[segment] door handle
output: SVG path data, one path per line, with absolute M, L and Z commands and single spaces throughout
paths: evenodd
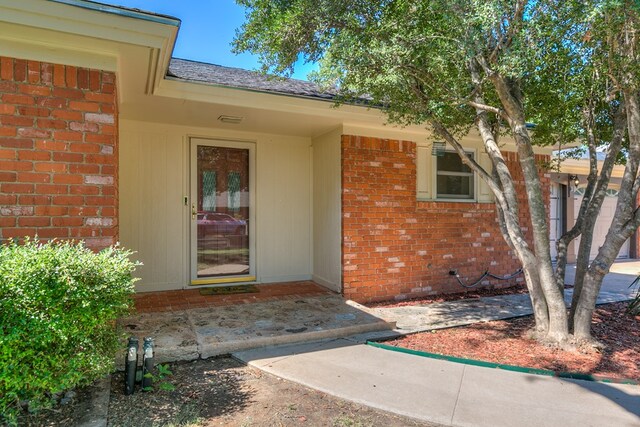
M 192 219 L 196 219 L 196 215 L 197 215 L 195 204 L 192 204 L 192 208 L 191 212 L 192 216 Z

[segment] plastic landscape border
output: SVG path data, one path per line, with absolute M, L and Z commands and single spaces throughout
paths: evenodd
M 366 344 L 374 347 L 397 352 L 458 363 L 482 367 L 507 370 L 523 373 L 556 377 L 565 379 L 582 380 L 606 383 L 640 385 L 639 381 L 625 378 L 621 379 L 617 378 L 613 378 L 597 375 L 593 375 L 574 372 L 558 372 L 550 370 L 524 367 L 463 358 L 432 353 L 392 346 L 373 341 L 367 341 Z

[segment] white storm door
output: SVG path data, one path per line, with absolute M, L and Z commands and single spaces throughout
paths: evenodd
M 251 143 L 211 140 L 195 138 L 191 140 L 190 200 L 191 204 L 190 221 L 191 247 L 191 285 L 205 285 L 255 281 L 255 194 L 255 146 Z

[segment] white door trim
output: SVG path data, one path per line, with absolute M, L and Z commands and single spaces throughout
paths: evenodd
M 188 211 L 190 243 L 189 245 L 190 285 L 224 285 L 229 283 L 250 282 L 256 282 L 256 193 L 256 168 L 255 143 L 191 137 L 190 142 L 190 158 L 189 176 L 190 202 Z M 197 201 L 197 145 L 203 145 L 217 147 L 247 149 L 249 154 L 249 271 L 247 275 L 218 276 L 207 278 L 197 278 L 197 222 L 192 213 L 192 207 Z

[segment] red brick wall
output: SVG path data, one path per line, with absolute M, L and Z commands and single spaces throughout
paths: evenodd
M 117 109 L 114 73 L 77 67 L 0 57 L 0 240 L 37 235 L 41 238 L 84 239 L 89 247 L 99 249 L 115 243 L 118 233 L 118 180 Z
M 448 271 L 456 269 L 465 282 L 475 281 L 487 268 L 494 274 L 505 275 L 513 272 L 521 266 L 504 241 L 497 224 L 494 203 L 462 203 L 416 201 L 416 143 L 345 135 L 342 139 L 343 287 L 345 297 L 361 302 L 409 298 L 435 294 L 465 291 Z M 522 186 L 522 176 L 515 153 L 505 153 L 515 180 Z M 486 283 L 498 286 L 524 281 L 521 276 L 508 282 L 495 281 Z M 525 209 L 520 213 L 522 224 L 529 224 L 528 214 Z M 525 202 L 525 191 L 520 191 L 521 202 Z M 549 177 L 545 174 L 542 181 L 548 184 Z M 532 233 L 526 229 L 528 239 Z

